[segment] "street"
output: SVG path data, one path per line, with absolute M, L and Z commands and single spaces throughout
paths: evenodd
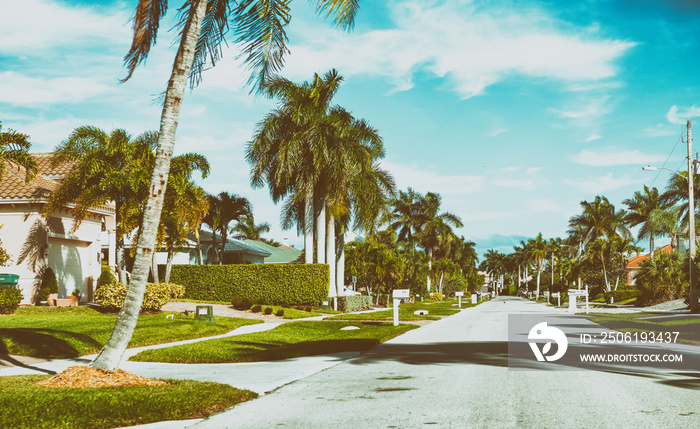
M 559 310 L 518 298 L 499 298 L 405 334 L 331 368 L 282 387 L 271 393 L 188 427 L 199 428 L 247 428 L 274 427 L 297 428 L 414 428 L 425 427 L 454 428 L 495 428 L 508 427 L 541 428 L 669 428 L 700 427 L 700 371 L 672 372 L 615 370 L 609 366 L 607 370 L 508 370 L 508 314 L 533 314 L 571 316 Z

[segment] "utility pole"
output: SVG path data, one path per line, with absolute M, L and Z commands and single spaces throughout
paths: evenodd
M 689 293 L 690 309 L 692 313 L 696 313 L 700 312 L 697 289 L 696 288 L 693 273 L 695 266 L 696 245 L 695 238 L 695 218 L 694 195 L 694 169 L 692 151 L 691 120 L 687 120 L 687 139 L 688 161 L 688 178 L 689 200 L 689 250 L 690 254 L 689 284 Z

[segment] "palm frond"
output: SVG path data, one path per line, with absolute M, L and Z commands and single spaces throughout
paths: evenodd
M 160 19 L 164 17 L 167 11 L 167 0 L 139 0 L 135 14 L 133 18 L 133 38 L 131 47 L 124 59 L 124 61 L 128 71 L 128 75 L 120 81 L 124 82 L 130 79 L 138 65 L 146 60 L 152 46 L 155 45 L 160 22 Z M 185 4 L 192 2 L 189 0 Z

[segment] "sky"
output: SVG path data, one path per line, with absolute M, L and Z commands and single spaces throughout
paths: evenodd
M 398 189 L 442 194 L 442 209 L 460 216 L 465 225 L 455 232 L 476 243 L 479 254 L 491 248 L 509 254 L 517 243 L 542 233 L 545 238 L 565 237 L 569 218 L 580 213 L 580 203 L 604 194 L 617 208 L 645 185 L 663 189 L 673 173 L 641 171 L 648 164 L 678 170 L 686 168 L 685 122 L 700 116 L 700 80 L 700 4 L 691 0 L 541 0 L 442 1 L 420 0 L 361 1 L 353 32 L 337 30 L 330 20 L 317 16 L 309 1 L 292 2 L 292 19 L 287 29 L 290 51 L 280 75 L 299 83 L 334 68 L 346 79 L 333 101 L 372 124 L 382 137 L 387 153 L 381 165 L 394 175 Z M 173 24 L 179 2 L 173 2 L 149 58 L 126 83 L 119 83 L 127 74 L 122 62 L 131 42 L 131 20 L 137 1 L 0 0 L 0 120 L 3 126 L 30 135 L 33 152 L 49 152 L 79 126 L 90 125 L 109 131 L 122 127 L 134 136 L 159 127 L 161 100 L 175 55 Z M 176 153 L 195 152 L 205 155 L 213 168 L 209 178 L 196 180 L 209 193 L 226 191 L 247 197 L 252 202 L 256 223 L 270 222 L 268 237 L 281 242 L 284 236 L 301 249 L 304 239 L 280 227 L 280 206 L 273 205 L 267 189 L 251 189 L 244 151 L 256 125 L 275 105 L 275 101 L 252 94 L 238 48 L 231 36 L 222 61 L 203 74 L 202 84 L 185 94 L 176 140 Z

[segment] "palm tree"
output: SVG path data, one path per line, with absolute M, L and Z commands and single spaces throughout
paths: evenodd
M 391 203 L 392 207 L 392 211 L 390 215 L 390 227 L 398 232 L 398 240 L 406 242 L 413 246 L 415 242 L 414 235 L 418 228 L 417 222 L 417 213 L 418 207 L 416 202 L 419 194 L 409 187 L 406 192 L 400 191 L 397 197 Z
M 528 246 L 530 250 L 530 254 L 537 270 L 537 285 L 535 299 L 539 299 L 541 273 L 543 268 L 543 261 L 546 259 L 547 253 L 549 250 L 549 246 L 547 241 L 543 239 L 542 233 L 539 233 L 537 237 L 533 239 L 528 240 Z
M 25 181 L 28 182 L 36 175 L 37 169 L 37 165 L 35 159 L 28 153 L 31 145 L 29 141 L 29 136 L 10 129 L 6 131 L 2 131 L 2 124 L 0 121 L 0 183 L 3 177 L 6 166 L 6 160 L 25 169 Z
M 244 216 L 249 216 L 252 210 L 251 205 L 247 198 L 239 196 L 235 194 L 230 194 L 222 190 L 215 198 L 215 202 L 212 209 L 218 212 L 214 215 L 218 222 L 218 232 L 220 232 L 222 239 L 219 262 L 219 265 L 223 263 L 225 247 L 228 242 L 228 235 L 230 228 L 229 226 L 232 221 L 239 221 Z
M 155 144 L 157 136 L 155 132 L 146 132 L 134 139 L 124 129 L 115 129 L 109 134 L 99 128 L 90 126 L 82 126 L 75 129 L 68 138 L 55 148 L 51 163 L 53 167 L 71 162 L 74 166 L 50 197 L 45 208 L 45 216 L 73 203 L 74 231 L 91 209 L 111 202 L 115 203 L 116 244 L 116 270 L 122 283 L 127 283 L 123 254 L 124 236 L 136 226 L 134 219 L 138 218 L 138 205 L 141 200 L 138 189 L 146 189 L 143 172 L 153 161 Z
M 231 231 L 236 239 L 242 239 L 259 240 L 263 237 L 261 235 L 270 231 L 270 224 L 266 222 L 261 224 L 256 224 L 254 218 L 252 211 L 250 214 L 242 216 L 237 225 L 232 228 Z
M 649 238 L 650 260 L 654 261 L 654 242 L 655 236 L 661 232 L 658 225 L 651 221 L 651 214 L 654 210 L 665 209 L 669 206 L 660 203 L 658 188 L 654 187 L 650 189 L 644 184 L 644 192 L 637 191 L 631 199 L 623 200 L 623 203 L 628 206 L 628 211 L 625 217 L 625 221 L 632 227 L 642 225 L 638 233 L 638 239 Z
M 624 220 L 626 215 L 623 210 L 616 211 L 614 206 L 605 196 L 596 196 L 593 202 L 581 201 L 582 214 L 571 217 L 569 221 L 569 230 L 571 234 L 575 234 L 579 236 L 581 240 L 582 250 L 592 240 L 602 237 L 611 237 L 616 236 L 629 237 L 631 232 L 626 228 Z
M 419 244 L 425 251 L 428 257 L 428 265 L 427 288 L 430 293 L 431 287 L 431 280 L 430 275 L 432 268 L 432 260 L 433 254 L 438 245 L 443 241 L 453 235 L 451 225 L 458 228 L 463 226 L 461 219 L 457 216 L 449 212 L 440 213 L 441 197 L 438 193 L 429 192 L 424 196 L 420 196 L 418 200 L 417 218 L 418 232 L 415 234 Z
M 203 70 L 210 60 L 212 65 L 221 57 L 221 47 L 230 21 L 235 26 L 236 42 L 241 46 L 246 56 L 244 61 L 253 69 L 248 83 L 264 84 L 270 75 L 281 67 L 286 48 L 287 39 L 284 29 L 290 19 L 290 11 L 287 2 L 274 3 L 270 5 L 250 0 L 235 3 L 228 1 L 211 2 L 203 0 L 188 0 L 180 10 L 180 38 L 178 49 L 165 95 L 157 147 L 157 156 L 149 187 L 151 191 L 145 207 L 143 231 L 137 246 L 133 277 L 123 306 L 118 316 L 113 333 L 100 353 L 91 365 L 103 369 L 114 369 L 118 364 L 133 334 L 144 295 L 151 255 L 153 251 L 173 152 L 179 113 L 188 78 L 193 85 L 199 82 Z M 168 0 L 139 0 L 134 19 L 134 35 L 131 48 L 125 59 L 129 72 L 124 81 L 130 78 L 139 64 L 147 59 L 151 46 L 155 43 L 160 21 L 167 13 Z M 358 7 L 357 0 L 315 0 L 318 10 L 336 14 L 335 23 L 348 29 L 352 27 Z

